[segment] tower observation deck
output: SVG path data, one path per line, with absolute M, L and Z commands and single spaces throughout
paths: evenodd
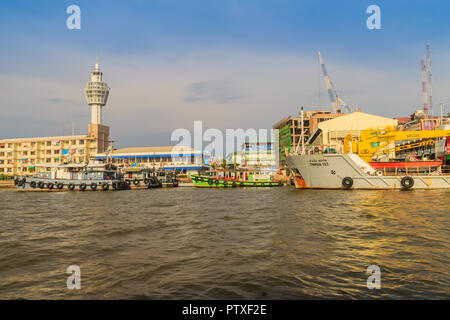
M 102 81 L 102 77 L 103 73 L 100 71 L 98 62 L 96 62 L 94 70 L 91 73 L 91 81 L 87 82 L 87 83 L 84 89 L 85 95 L 87 102 L 91 107 L 91 124 L 102 124 L 102 109 L 106 104 L 110 90 L 106 83 Z

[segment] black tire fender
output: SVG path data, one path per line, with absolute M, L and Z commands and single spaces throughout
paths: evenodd
M 411 189 L 414 185 L 414 179 L 410 176 L 406 176 L 401 179 L 401 184 L 404 189 Z
M 353 182 L 354 182 L 352 178 L 350 177 L 345 177 L 342 181 L 342 186 L 347 189 L 351 188 L 353 186 Z

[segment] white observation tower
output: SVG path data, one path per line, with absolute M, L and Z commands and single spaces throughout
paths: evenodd
M 91 124 L 95 124 L 102 125 L 102 107 L 106 105 L 109 93 L 109 88 L 106 83 L 102 81 L 102 77 L 103 73 L 100 71 L 98 62 L 96 62 L 95 67 L 91 74 L 91 81 L 87 82 L 87 83 L 84 89 L 87 102 L 91 107 Z

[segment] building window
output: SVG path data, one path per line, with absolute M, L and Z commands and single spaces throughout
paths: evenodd
M 51 154 L 51 150 L 46 150 L 46 154 Z
M 59 150 L 54 150 L 54 154 L 59 154 Z
M 79 140 L 79 144 L 82 145 L 84 145 L 84 138 L 83 140 Z
M 27 151 L 23 151 L 23 155 L 28 155 L 28 152 Z
M 51 141 L 47 141 L 46 144 L 46 146 L 51 146 Z
M 50 163 L 51 162 L 51 158 L 46 158 L 46 163 Z

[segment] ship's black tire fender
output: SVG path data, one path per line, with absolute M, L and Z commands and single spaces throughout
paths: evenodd
M 98 183 L 93 182 L 90 184 L 90 188 L 93 190 L 96 190 L 98 185 L 96 184 Z
M 56 184 L 56 188 L 60 190 L 63 189 L 64 185 L 64 184 L 60 182 L 61 183 L 58 183 Z
M 113 182 L 112 184 L 112 188 L 115 190 L 119 189 L 118 188 L 118 186 L 116 182 Z
M 220 183 L 219 180 L 215 180 L 215 184 L 217 187 Z
M 245 185 L 245 183 L 244 182 L 240 182 L 240 187 L 244 187 Z
M 47 184 L 47 188 L 50 190 L 52 190 L 54 187 L 54 183 L 50 182 Z
M 16 178 L 14 181 L 14 185 L 18 185 L 20 181 L 19 178 Z
M 85 191 L 85 190 L 87 186 L 85 183 L 81 183 L 79 186 L 79 188 L 81 191 Z
M 125 182 L 124 183 L 128 185 L 131 185 L 131 180 L 125 180 Z
M 134 179 L 133 183 L 136 187 L 137 186 L 140 184 L 139 180 L 135 179 Z
M 149 184 L 150 180 L 146 178 L 145 180 L 144 178 L 144 184 L 147 185 Z
M 72 184 L 72 183 L 68 185 L 68 189 L 70 190 L 74 190 L 75 188 L 75 184 Z
M 42 189 L 46 186 L 45 185 L 44 182 L 40 181 L 39 183 L 38 181 L 38 187 Z
M 30 183 L 30 187 L 35 188 L 36 188 L 36 181 L 31 181 Z
M 237 187 L 237 183 L 235 182 L 233 182 L 232 185 L 233 188 Z
M 102 185 L 102 190 L 106 190 L 105 191 L 109 189 L 109 184 L 106 182 L 105 181 Z
M 15 180 L 15 184 L 18 186 L 20 186 L 24 185 L 24 183 L 23 179 L 17 179 L 17 184 Z
M 409 189 L 413 187 L 414 185 L 414 180 L 413 178 L 409 176 L 406 176 L 401 179 L 401 184 L 404 189 Z
M 342 181 L 342 186 L 347 189 L 351 188 L 353 185 L 353 179 L 349 177 L 345 177 Z
M 208 179 L 208 184 L 211 185 L 212 185 L 214 181 L 212 179 Z

